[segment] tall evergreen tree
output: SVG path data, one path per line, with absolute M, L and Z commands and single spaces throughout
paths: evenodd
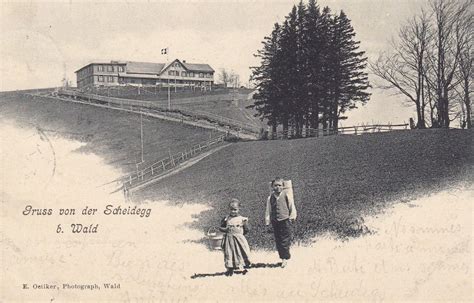
M 307 73 L 307 80 L 306 87 L 308 102 L 307 120 L 310 128 L 318 128 L 319 124 L 319 99 L 322 95 L 323 86 L 321 85 L 322 79 L 322 67 L 324 60 L 324 49 L 326 44 L 327 44 L 324 38 L 322 20 L 320 10 L 315 0 L 309 0 L 306 18 L 306 29 L 305 38 L 303 41 L 303 47 L 305 50 Z
M 365 71 L 367 64 L 367 58 L 364 51 L 359 51 L 359 46 L 360 42 L 354 40 L 355 32 L 350 21 L 342 10 L 339 15 L 334 16 L 333 23 L 331 47 L 330 73 L 332 77 L 330 88 L 330 100 L 327 115 L 330 128 L 337 130 L 339 119 L 343 119 L 347 117 L 342 116 L 346 111 L 357 107 L 357 103 L 365 104 L 371 95 L 366 91 L 370 86 L 368 80 L 368 76 Z
M 354 40 L 355 33 L 344 11 L 333 17 L 329 8 L 325 7 L 321 13 L 315 0 L 310 0 L 306 7 L 301 0 L 298 6 L 294 6 L 282 25 L 275 24 L 272 34 L 263 41 L 263 49 L 259 51 L 256 56 L 261 58 L 261 66 L 253 68 L 252 79 L 257 83 L 254 107 L 257 111 L 257 115 L 268 120 L 274 131 L 278 125 L 282 125 L 284 133 L 288 131 L 291 125 L 296 132 L 296 136 L 301 136 L 304 125 L 317 129 L 321 121 L 324 127 L 337 129 L 338 121 L 347 110 L 355 108 L 357 103 L 366 103 L 370 95 L 366 91 L 369 86 L 367 75 L 364 71 L 367 60 L 359 49 L 359 42 Z
M 290 123 L 294 124 L 296 113 L 299 109 L 298 96 L 298 89 L 301 84 L 300 80 L 300 76 L 298 68 L 298 47 L 297 22 L 297 10 L 295 5 L 292 10 L 283 23 L 280 42 L 280 51 L 278 61 L 279 67 L 286 71 L 286 81 L 280 84 L 283 89 L 285 97 L 281 101 L 281 121 L 284 133 L 288 132 Z
M 306 41 L 308 39 L 307 22 L 308 21 L 307 14 L 307 10 L 302 0 L 300 1 L 296 9 L 296 32 L 297 36 L 296 45 L 297 52 L 296 55 L 296 72 L 295 76 L 296 82 L 294 101 L 293 116 L 293 122 L 296 136 L 301 137 L 304 124 L 309 110 L 308 89 L 307 83 L 308 75 L 308 64 Z
M 280 120 L 280 115 L 281 111 L 280 107 L 282 96 L 282 89 L 279 87 L 278 82 L 281 77 L 280 67 L 277 63 L 280 47 L 279 43 L 281 32 L 281 26 L 276 22 L 270 37 L 265 37 L 262 43 L 263 47 L 255 56 L 261 58 L 261 65 L 252 69 L 251 79 L 256 82 L 257 93 L 254 95 L 255 103 L 249 107 L 255 108 L 258 116 L 260 116 L 262 120 L 266 118 L 271 126 L 274 133 Z
M 334 69 L 332 68 L 334 63 L 333 53 L 334 49 L 332 44 L 333 38 L 333 19 L 330 8 L 326 6 L 323 9 L 320 20 L 320 25 L 318 33 L 318 37 L 320 40 L 320 67 L 318 80 L 319 92 L 319 98 L 318 106 L 319 104 L 320 122 L 322 123 L 324 130 L 328 128 L 329 115 L 331 100 L 331 84 L 333 77 Z

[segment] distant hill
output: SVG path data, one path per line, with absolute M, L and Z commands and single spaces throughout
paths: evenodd
M 87 143 L 80 151 L 94 153 L 104 158 L 106 162 L 120 169 L 126 174 L 136 170 L 136 163 L 141 162 L 140 116 L 133 114 L 67 102 L 45 97 L 33 97 L 18 93 L 6 93 L 0 96 L 0 117 L 15 120 L 20 126 L 39 127 L 45 131 L 48 135 L 65 137 Z M 170 153 L 174 154 L 192 146 L 207 140 L 212 136 L 217 136 L 221 134 L 211 130 L 189 126 L 179 123 L 148 118 L 144 115 L 143 119 L 144 157 L 145 163 L 140 164 L 140 167 L 145 167 L 160 159 L 168 157 Z
M 215 226 L 228 213 L 227 206 L 231 198 L 237 198 L 243 203 L 242 214 L 248 217 L 253 228 L 249 235 L 251 246 L 272 247 L 272 235 L 266 233 L 263 221 L 265 200 L 269 192 L 269 182 L 276 176 L 290 178 L 293 182 L 299 216 L 295 229 L 296 240 L 303 241 L 319 233 L 332 232 L 341 236 L 348 236 L 348 224 L 352 219 L 381 210 L 391 202 L 400 199 L 406 202 L 418 196 L 442 189 L 459 181 L 473 182 L 473 130 L 438 130 L 419 130 L 369 134 L 358 136 L 339 136 L 281 141 L 265 141 L 236 143 L 216 153 L 184 171 L 164 179 L 135 195 L 137 199 L 168 199 L 174 203 L 206 203 L 212 208 L 200 214 L 193 226 L 204 231 L 211 226 Z

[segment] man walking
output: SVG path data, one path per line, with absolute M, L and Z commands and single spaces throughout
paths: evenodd
M 281 260 L 281 267 L 285 267 L 287 265 L 287 261 L 291 258 L 290 250 L 291 240 L 291 224 L 296 218 L 297 214 L 292 195 L 288 194 L 287 190 L 284 190 L 283 185 L 284 181 L 280 178 L 275 178 L 272 182 L 272 194 L 268 197 L 266 205 L 265 222 L 267 226 L 271 223 L 273 228 L 274 235 L 277 249 Z

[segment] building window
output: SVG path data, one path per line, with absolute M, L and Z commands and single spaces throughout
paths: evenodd
M 108 76 L 108 82 L 114 82 L 114 77 L 112 76 Z
M 181 76 L 184 77 L 186 77 L 186 72 L 182 71 L 184 72 L 181 72 Z
M 104 71 L 104 66 L 102 65 L 98 65 L 98 71 Z
M 98 76 L 98 81 L 100 82 L 104 82 L 104 77 L 102 76 Z
M 119 66 L 118 69 L 119 72 L 124 72 L 124 67 L 123 66 Z
M 194 73 L 192 72 L 190 72 L 189 75 L 189 77 L 194 77 Z
M 107 65 L 107 71 L 109 72 L 113 72 L 114 71 L 114 67 L 109 65 L 108 67 Z
M 203 73 L 200 73 L 199 76 L 201 78 L 203 78 Z
M 179 63 L 177 61 L 174 65 L 174 67 L 178 68 L 179 67 Z

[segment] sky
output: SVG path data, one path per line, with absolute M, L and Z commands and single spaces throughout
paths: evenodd
M 264 37 L 270 34 L 275 22 L 282 22 L 297 1 L 283 0 L 251 1 L 131 1 L 69 1 L 43 2 L 39 1 L 7 2 L 0 0 L 0 91 L 59 86 L 65 76 L 75 84 L 74 71 L 95 60 L 115 60 L 157 62 L 166 62 L 176 58 L 192 63 L 209 63 L 217 72 L 223 68 L 236 71 L 244 85 L 249 83 L 250 67 L 258 65 L 260 60 L 253 55 L 261 48 Z M 361 49 L 365 51 L 369 59 L 374 60 L 381 51 L 389 49 L 388 41 L 396 34 L 401 24 L 424 4 L 427 0 L 318 0 L 320 7 L 329 6 L 333 12 L 344 11 L 352 21 L 357 40 L 361 41 Z M 406 121 L 412 116 L 412 110 L 403 105 L 403 99 L 377 89 L 372 89 L 372 98 L 366 106 L 351 113 L 350 120 L 364 122 L 389 122 L 396 123 Z M 168 57 L 161 55 L 160 49 L 169 47 Z M 372 76 L 372 84 L 377 84 Z

